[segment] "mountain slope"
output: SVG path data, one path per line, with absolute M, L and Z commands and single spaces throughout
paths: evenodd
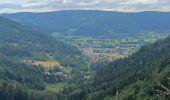
M 95 88 L 93 92 L 89 95 L 89 99 L 92 100 L 98 99 L 99 100 L 113 100 L 117 97 L 115 96 L 117 92 L 118 91 L 119 91 L 118 98 L 119 96 L 119 100 L 154 100 L 157 98 L 161 98 L 164 100 L 169 100 L 170 96 L 168 93 L 170 91 L 164 90 L 166 89 L 161 86 L 164 86 L 170 89 L 170 79 L 169 81 L 170 75 L 170 37 L 166 38 L 168 39 L 158 41 L 156 43 L 144 46 L 137 52 L 133 54 L 127 58 L 121 59 L 111 63 L 107 66 L 105 66 L 99 69 L 96 75 L 95 80 Z M 159 90 L 163 92 L 164 93 L 154 92 L 154 90 L 155 90 Z M 158 97 L 155 97 L 156 93 Z
M 51 48 L 55 46 L 56 48 L 57 46 L 58 52 L 59 50 L 58 48 L 62 48 L 58 46 L 62 46 L 63 43 L 63 47 L 64 46 L 68 46 L 69 45 L 65 44 L 60 41 L 58 41 L 49 36 L 45 35 L 44 35 L 41 33 L 30 28 L 24 26 L 15 22 L 1 17 L 0 19 L 2 20 L 0 20 L 1 26 L 0 24 L 1 31 L 0 29 L 1 37 L 0 35 L 1 40 L 11 42 L 34 42 L 34 45 L 38 44 L 38 43 L 44 46 L 48 46 L 48 47 L 52 46 Z M 61 53 L 64 50 L 60 50 Z M 53 44 L 56 43 L 58 44 Z
M 68 56 L 72 56 L 72 57 L 76 55 L 80 57 L 81 53 L 76 47 L 73 47 L 67 44 L 62 42 L 42 33 L 36 31 L 28 27 L 22 25 L 13 21 L 0 17 L 0 35 L 1 33 L 0 40 L 0 54 L 7 56 L 11 56 L 16 57 L 14 56 L 24 57 L 28 57 L 36 59 L 38 59 L 38 57 L 42 59 L 47 58 L 47 59 L 49 58 L 48 55 L 52 56 L 56 59 L 60 60 L 64 59 L 64 57 Z M 41 53 L 41 55 L 38 54 Z M 40 57 L 41 56 L 43 57 Z
M 170 20 L 170 13 L 168 12 L 148 12 L 130 13 L 116 12 L 96 11 L 81 11 L 77 10 L 79 11 L 59 11 L 55 12 L 39 13 L 24 13 L 8 14 L 4 14 L 3 16 L 16 21 L 32 27 L 35 28 L 44 32 L 52 33 L 53 32 L 57 32 L 69 35 L 79 35 L 100 36 L 111 36 L 114 34 L 118 35 L 119 34 L 126 33 L 130 34 L 146 32 L 170 32 L 170 28 L 168 27 L 170 24 L 168 23 Z
M 49 36 L 43 35 L 42 33 L 35 31 L 32 29 L 24 26 L 15 22 L 2 17 L 0 17 L 0 68 L 1 76 L 0 78 L 4 80 L 12 80 L 20 82 L 22 84 L 27 84 L 25 85 L 31 88 L 43 89 L 44 87 L 43 76 L 43 72 L 40 72 L 41 68 L 34 68 L 33 66 L 29 65 L 28 65 L 26 61 L 33 60 L 47 60 L 52 59 L 61 61 L 66 58 L 65 57 L 69 56 L 71 60 L 75 59 L 75 56 L 81 56 L 81 52 L 76 48 L 66 44 L 60 41 L 56 40 Z M 73 67 L 80 67 L 78 66 L 77 66 L 73 64 L 72 68 Z M 68 63 L 64 61 L 60 64 Z M 80 61 L 81 63 L 81 60 L 77 60 L 77 62 Z M 49 58 L 48 54 L 49 55 L 51 56 Z
M 40 66 L 42 65 L 32 65 L 27 63 L 27 61 L 42 60 L 42 61 L 51 60 L 55 60 L 60 61 L 61 65 L 65 66 L 66 64 L 70 64 L 71 66 L 72 67 L 79 71 L 81 67 L 85 67 L 84 66 L 78 67 L 79 62 L 82 66 L 84 64 L 83 60 L 79 58 L 81 58 L 81 52 L 75 47 L 69 45 L 53 38 L 40 32 L 36 31 L 31 28 L 22 25 L 14 21 L 1 17 L 0 18 L 0 98 L 4 100 L 57 100 L 57 95 L 54 93 L 44 91 L 46 87 L 45 74 L 45 69 Z M 66 60 L 70 60 L 69 62 Z

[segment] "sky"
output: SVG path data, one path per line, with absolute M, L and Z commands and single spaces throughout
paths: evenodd
M 51 11 L 68 10 L 97 10 L 112 11 L 131 12 L 150 11 L 160 11 L 169 12 L 170 10 L 170 0 L 0 0 L 0 13 L 5 13 L 24 12 L 47 12 Z

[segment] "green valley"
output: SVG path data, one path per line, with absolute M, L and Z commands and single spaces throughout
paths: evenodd
M 67 10 L 65 11 L 46 12 L 36 13 L 19 13 L 1 14 L 0 21 L 0 100 L 170 100 L 170 26 L 170 12 L 156 12 L 152 11 L 144 12 L 116 12 L 106 11 L 84 10 Z M 28 8 L 31 5 L 24 5 Z M 38 6 L 39 2 L 38 4 L 32 6 Z
M 137 51 L 141 46 L 152 43 L 156 41 L 164 38 L 170 34 L 170 33 L 165 33 L 167 34 L 162 35 L 162 33 L 158 33 L 148 32 L 149 33 L 137 34 L 133 35 L 129 35 L 121 34 L 117 36 L 108 37 L 102 36 L 96 37 L 98 36 L 93 37 L 95 36 L 66 36 L 59 33 L 53 33 L 52 36 L 58 39 L 70 44 L 70 45 L 78 47 L 86 56 L 90 59 L 91 63 L 98 62 L 105 60 L 112 61 L 117 59 L 126 57 L 131 54 Z

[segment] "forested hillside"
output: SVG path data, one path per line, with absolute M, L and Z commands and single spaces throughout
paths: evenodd
M 170 86 L 170 37 L 167 38 L 167 39 L 156 42 L 156 43 L 144 46 L 137 52 L 133 54 L 126 58 L 117 60 L 113 62 L 106 66 L 101 67 L 97 72 L 95 79 L 94 85 L 95 89 L 91 93 L 89 96 L 90 100 L 115 100 L 116 98 L 116 93 L 119 100 L 157 100 L 158 97 L 162 100 L 169 100 L 170 98 L 169 92 Z
M 7 56 L 14 57 L 28 57 L 32 59 L 48 59 L 50 55 L 51 56 L 55 59 L 57 59 L 64 62 L 63 60 L 67 57 L 73 56 L 69 59 L 75 58 L 73 57 L 81 55 L 81 52 L 75 47 L 74 47 L 62 42 L 62 41 L 57 40 L 50 36 L 43 33 L 41 33 L 30 28 L 24 26 L 15 22 L 1 17 L 0 20 L 0 34 L 1 32 L 0 40 L 0 54 Z
M 3 16 L 21 23 L 32 27 L 44 32 L 50 33 L 54 32 L 58 32 L 63 34 L 72 35 L 97 36 L 110 36 L 124 34 L 137 34 L 145 32 L 169 32 L 170 30 L 169 25 L 170 17 L 170 13 L 168 12 L 148 12 L 130 13 L 116 12 L 96 11 L 83 11 L 79 10 L 77 11 L 61 11 L 42 13 L 25 13 L 7 14 L 3 14 Z
M 36 31 L 28 27 L 22 25 L 18 23 L 7 19 L 2 17 L 0 17 L 0 98 L 3 100 L 56 100 L 58 96 L 54 93 L 52 93 L 44 91 L 46 88 L 46 84 L 50 82 L 50 78 L 45 75 L 46 70 L 40 63 L 39 65 L 35 64 L 30 64 L 30 62 L 41 61 L 55 60 L 60 62 L 60 66 L 66 67 L 65 66 L 65 65 L 70 64 L 74 71 L 75 67 L 76 68 L 78 72 L 83 66 L 84 68 L 83 63 L 85 65 L 82 59 L 80 59 L 82 55 L 80 51 L 75 47 L 69 45 L 44 34 Z M 81 62 L 82 66 L 80 67 L 77 65 Z M 70 59 L 70 61 L 67 60 Z

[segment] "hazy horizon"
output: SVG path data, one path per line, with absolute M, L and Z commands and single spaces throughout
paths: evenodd
M 108 1 L 104 0 L 35 0 L 37 1 L 31 0 L 0 0 L 0 13 L 7 13 L 26 12 L 49 12 L 53 11 L 70 10 L 92 10 L 107 11 L 126 12 L 135 12 L 150 11 L 170 12 L 170 1 L 166 0 L 158 1 L 160 0 L 106 0 Z

